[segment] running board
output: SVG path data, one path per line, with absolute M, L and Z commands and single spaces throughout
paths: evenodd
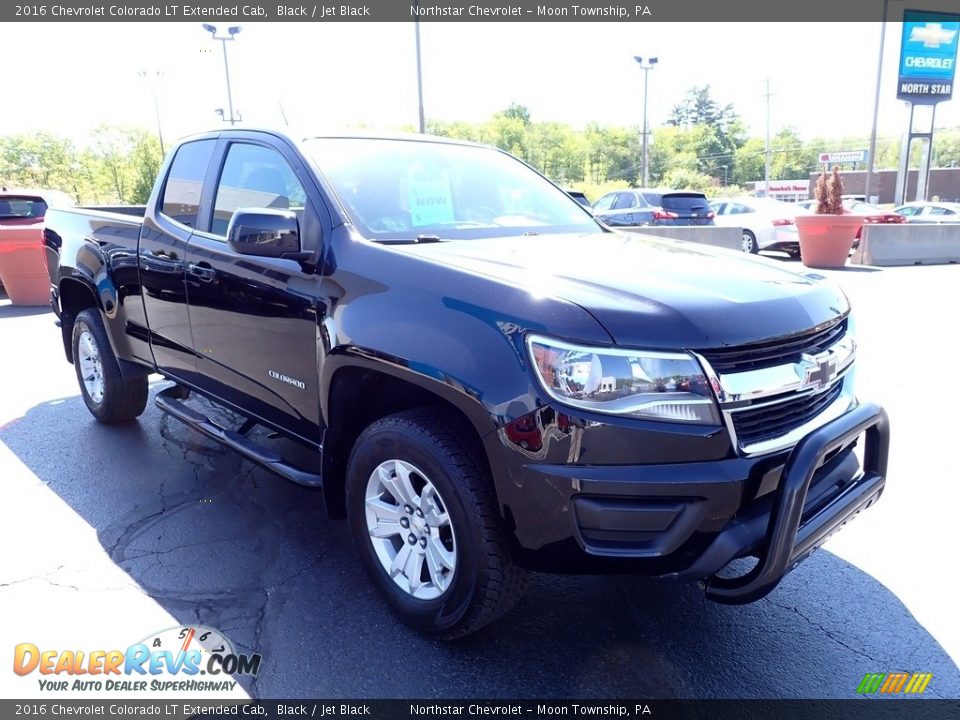
M 260 465 L 284 478 L 301 485 L 318 488 L 322 486 L 322 475 L 304 471 L 289 464 L 279 455 L 272 450 L 256 443 L 238 432 L 223 428 L 205 415 L 190 408 L 181 401 L 183 393 L 179 386 L 173 386 L 160 392 L 155 399 L 156 405 L 163 411 L 201 433 L 235 451 L 247 459 Z

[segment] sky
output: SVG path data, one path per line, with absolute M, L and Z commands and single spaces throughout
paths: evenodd
M 870 131 L 881 25 L 877 22 L 849 23 L 428 23 L 421 24 L 425 106 L 428 119 L 482 121 L 516 101 L 529 107 L 534 120 L 639 126 L 642 118 L 643 75 L 632 58 L 636 55 L 660 58 L 649 78 L 648 112 L 652 128 L 660 125 L 691 86 L 709 84 L 718 102 L 732 103 L 753 134 L 764 135 L 766 122 L 765 82 L 770 80 L 770 121 L 773 134 L 791 124 L 807 139 L 819 135 L 864 137 L 863 148 Z M 215 108 L 227 108 L 222 49 L 198 23 L 86 23 L 0 23 L 0 45 L 5 60 L 3 74 L 29 72 L 29 91 L 20 96 L 7 90 L 0 106 L 0 135 L 44 129 L 83 141 L 91 129 L 104 122 L 156 128 L 150 82 L 137 75 L 140 70 L 163 73 L 156 83 L 162 130 L 167 144 L 184 135 L 223 126 Z M 322 130 L 350 126 L 393 129 L 418 122 L 413 25 L 401 23 L 303 23 L 241 23 L 242 31 L 228 47 L 234 103 L 246 124 L 284 126 L 284 118 L 298 129 Z M 900 135 L 908 122 L 904 104 L 894 98 L 901 25 L 889 22 L 881 90 L 879 135 Z M 960 96 L 938 107 L 937 126 L 960 127 Z

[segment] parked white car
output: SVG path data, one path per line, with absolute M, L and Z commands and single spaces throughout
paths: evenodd
M 710 204 L 715 214 L 714 222 L 717 226 L 738 227 L 742 229 L 741 249 L 745 252 L 756 253 L 762 250 L 778 250 L 793 255 L 799 255 L 799 241 L 794 219 L 799 214 L 808 214 L 809 211 L 794 204 L 766 198 L 739 197 L 741 198 L 718 199 L 712 200 Z
M 894 208 L 894 212 L 906 217 L 908 223 L 932 224 L 955 223 L 960 222 L 960 203 L 942 202 L 912 202 Z

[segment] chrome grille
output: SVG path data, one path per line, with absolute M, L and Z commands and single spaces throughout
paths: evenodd
M 816 355 L 830 347 L 846 334 L 848 322 L 847 318 L 843 317 L 796 335 L 733 347 L 699 350 L 698 354 L 707 360 L 714 371 L 719 374 L 731 374 L 798 362 L 803 354 Z

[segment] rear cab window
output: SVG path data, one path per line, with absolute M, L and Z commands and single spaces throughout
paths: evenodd
M 212 156 L 216 141 L 211 139 L 186 142 L 178 149 L 167 176 L 160 204 L 160 211 L 162 215 L 182 225 L 196 229 L 204 178 Z
M 0 197 L 0 220 L 19 219 L 39 219 L 45 216 L 47 205 L 43 199 L 38 197 L 6 195 Z

